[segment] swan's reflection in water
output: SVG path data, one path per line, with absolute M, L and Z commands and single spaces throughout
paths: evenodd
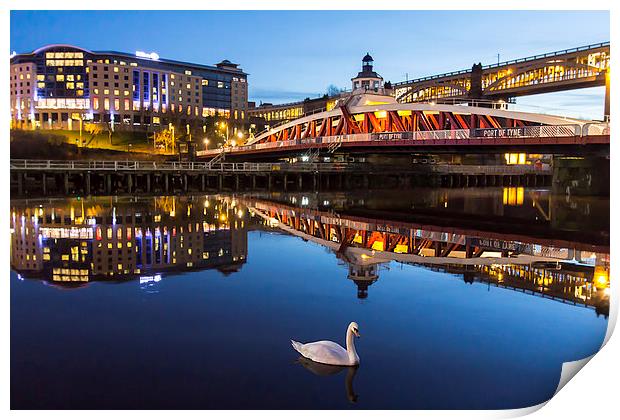
M 309 371 L 318 376 L 328 376 L 335 375 L 346 369 L 345 387 L 348 400 L 353 403 L 357 402 L 358 395 L 353 391 L 353 380 L 359 367 L 360 366 L 337 366 L 324 364 L 315 362 L 300 355 L 297 362 Z

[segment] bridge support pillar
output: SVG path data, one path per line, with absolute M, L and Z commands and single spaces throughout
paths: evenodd
M 301 190 L 302 190 L 303 186 L 303 175 L 300 173 L 298 176 L 298 189 Z
M 47 193 L 47 178 L 45 173 L 42 173 L 41 179 L 42 189 L 43 194 L 46 195 Z
M 167 173 L 163 175 L 164 179 L 164 189 L 166 193 L 169 192 L 169 176 Z
M 149 193 L 151 192 L 151 174 L 146 174 L 146 192 Z
M 18 194 L 21 195 L 23 194 L 23 188 L 24 178 L 24 174 L 18 171 L 17 176 Z
M 90 173 L 87 173 L 84 175 L 85 179 L 85 195 L 90 196 L 91 192 L 91 182 Z
M 329 189 L 330 187 L 330 174 L 326 174 L 325 179 L 326 177 L 325 185 L 326 189 Z
M 188 176 L 187 174 L 183 174 L 183 179 L 182 177 L 183 184 L 183 188 L 184 192 L 187 192 L 188 190 Z
M 607 70 L 605 76 L 605 94 L 604 111 L 604 115 L 605 119 L 609 121 L 610 115 L 610 77 L 609 70 Z
M 601 156 L 595 156 L 581 157 L 577 159 L 569 157 L 559 157 L 555 156 L 553 160 L 553 168 L 552 191 L 555 194 L 578 195 L 604 195 L 608 196 L 610 192 L 610 163 L 609 158 Z
M 201 191 L 205 191 L 205 175 L 203 174 L 201 174 Z
M 65 173 L 63 178 L 64 178 L 63 182 L 64 186 L 64 192 L 67 196 L 69 193 L 69 174 L 67 173 Z
M 256 175 L 252 175 L 252 189 L 255 190 L 256 188 Z
M 220 191 L 223 190 L 224 180 L 224 176 L 223 174 L 219 174 L 218 177 L 218 188 Z
M 272 186 L 272 178 L 271 174 L 268 174 L 267 177 L 267 186 L 268 190 L 271 190 Z
M 127 189 L 129 193 L 131 193 L 133 189 L 133 178 L 132 174 L 127 174 L 126 179 L 127 177 Z
M 313 190 L 317 191 L 317 175 L 316 172 L 313 176 Z
M 288 174 L 284 174 L 283 181 L 283 187 L 284 191 L 287 191 L 288 179 Z
M 112 188 L 111 183 L 111 174 L 106 174 L 105 177 L 105 190 L 106 194 L 111 194 L 111 190 Z
M 236 174 L 238 175 L 235 175 L 235 187 L 236 191 L 239 191 L 240 189 L 240 175 Z

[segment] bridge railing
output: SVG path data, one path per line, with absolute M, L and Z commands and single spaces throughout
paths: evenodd
M 582 132 L 582 136 L 595 135 L 610 135 L 610 127 L 609 123 L 588 123 L 583 125 Z
M 604 42 L 595 44 L 558 51 L 526 57 L 494 64 L 485 65 L 481 68 L 484 70 L 501 67 L 509 65 L 547 58 L 554 57 L 561 55 L 601 48 L 610 46 L 610 42 Z M 465 69 L 456 71 L 433 75 L 394 83 L 393 86 L 397 87 L 407 85 L 448 77 L 456 76 L 471 73 L 471 69 Z
M 510 138 L 543 138 L 566 137 L 579 137 L 595 135 L 610 135 L 610 123 L 587 123 L 582 125 L 578 124 L 532 126 L 518 127 L 507 127 L 476 129 L 442 130 L 353 134 L 302 139 L 280 141 L 214 149 L 203 151 L 200 156 L 215 156 L 220 155 L 224 152 L 246 152 L 255 150 L 274 149 L 296 146 L 307 146 L 308 148 L 335 143 L 353 143 L 366 142 L 415 141 L 487 139 Z M 186 165 L 203 165 L 195 170 L 216 169 L 216 163 L 190 162 L 167 162 L 163 163 L 153 162 L 109 161 L 75 162 L 75 164 L 91 166 L 70 169 L 111 170 L 137 170 L 152 169 L 144 166 L 156 165 L 155 168 L 166 170 L 187 170 Z M 60 165 L 59 161 L 37 161 L 37 165 L 47 162 L 49 166 L 41 169 L 55 169 L 53 165 Z
M 562 137 L 577 137 L 587 135 L 609 135 L 609 123 L 588 123 L 583 125 L 577 124 L 531 126 L 519 127 L 507 127 L 476 129 L 440 130 L 404 132 L 369 133 L 319 137 L 310 139 L 301 139 L 271 142 L 267 143 L 256 143 L 249 145 L 227 148 L 226 152 L 236 152 L 269 149 L 294 146 L 312 146 L 337 142 L 345 143 L 368 142 L 380 142 L 400 140 L 409 141 L 456 140 L 508 138 L 539 138 Z M 212 153 L 219 153 L 222 149 L 214 149 Z

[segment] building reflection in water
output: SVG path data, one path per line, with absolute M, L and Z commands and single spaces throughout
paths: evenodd
M 50 284 L 74 287 L 96 280 L 120 281 L 136 279 L 145 293 L 157 293 L 161 281 L 169 271 L 216 269 L 227 275 L 240 269 L 247 259 L 247 231 L 252 230 L 279 230 L 330 249 L 347 269 L 347 276 L 356 286 L 358 299 L 368 299 L 370 287 L 380 279 L 380 271 L 393 261 L 456 274 L 468 283 L 485 283 L 567 303 L 584 305 L 607 317 L 609 310 L 609 247 L 600 243 L 574 242 L 552 237 L 530 237 L 527 232 L 513 228 L 514 221 L 476 230 L 451 217 L 449 227 L 390 219 L 385 212 L 380 220 L 374 212 L 367 217 L 357 212 L 353 215 L 339 214 L 327 205 L 334 199 L 322 199 L 311 209 L 308 200 L 299 200 L 297 205 L 258 198 L 223 196 L 196 197 L 122 198 L 102 198 L 83 200 L 48 200 L 44 202 L 13 202 L 11 212 L 11 266 L 21 277 L 46 279 Z M 504 197 L 500 194 L 497 199 L 502 204 Z
M 167 270 L 216 268 L 225 274 L 237 271 L 247 259 L 247 214 L 224 202 L 212 202 L 187 198 L 165 197 L 147 200 L 107 199 L 52 201 L 35 205 L 13 205 L 11 223 L 11 266 L 25 276 L 38 276 L 57 284 L 84 283 L 93 280 L 123 280 L 139 278 L 142 285 L 156 284 Z

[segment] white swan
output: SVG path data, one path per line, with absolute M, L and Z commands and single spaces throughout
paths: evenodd
M 348 366 L 354 366 L 359 365 L 360 360 L 355 348 L 353 335 L 360 337 L 357 322 L 351 322 L 347 328 L 346 341 L 346 350 L 338 344 L 331 341 L 319 341 L 304 344 L 291 340 L 293 348 L 303 356 L 315 362 L 331 365 Z

